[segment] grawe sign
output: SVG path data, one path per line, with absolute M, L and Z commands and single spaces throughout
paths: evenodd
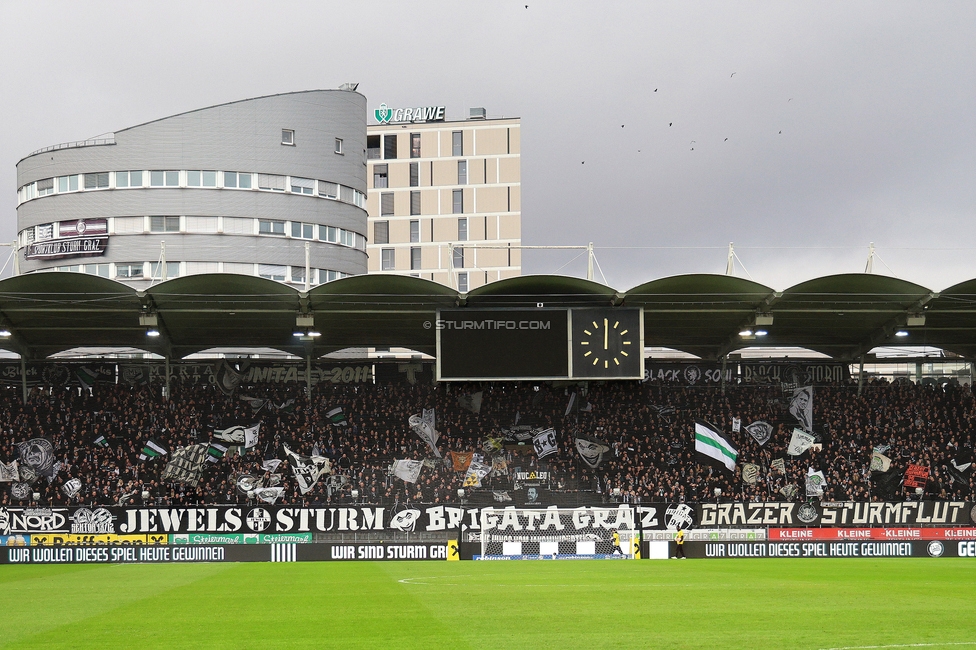
M 374 116 L 379 124 L 405 123 L 426 122 L 437 122 L 444 121 L 445 117 L 445 106 L 432 106 L 409 108 L 390 108 L 383 102 L 378 108 L 374 110 Z

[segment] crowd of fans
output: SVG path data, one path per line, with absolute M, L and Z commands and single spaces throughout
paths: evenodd
M 279 483 L 286 489 L 278 503 L 325 504 L 459 503 L 459 488 L 467 499 L 524 502 L 526 490 L 514 480 L 516 471 L 549 473 L 529 501 L 552 503 L 745 500 L 750 501 L 808 500 L 804 481 L 810 469 L 822 471 L 827 481 L 821 500 L 938 499 L 969 500 L 973 485 L 972 471 L 949 473 L 950 463 L 972 457 L 976 404 L 969 386 L 896 384 L 876 379 L 858 392 L 856 384 L 814 388 L 815 446 L 796 457 L 786 453 L 797 420 L 788 411 L 789 393 L 780 386 L 681 387 L 652 383 L 612 382 L 570 386 L 508 382 L 478 384 L 388 383 L 335 384 L 322 382 L 307 397 L 302 387 L 240 386 L 229 396 L 212 385 L 172 384 L 170 399 L 163 399 L 160 387 L 97 384 L 92 388 L 33 388 L 25 404 L 17 388 L 0 388 L 0 463 L 18 459 L 16 443 L 41 437 L 51 440 L 59 466 L 56 476 L 33 480 L 29 499 L 15 502 L 7 483 L 0 483 L 0 504 L 178 504 L 245 503 L 254 498 L 238 488 L 237 476 L 249 473 L 268 485 Z M 209 441 L 215 429 L 261 422 L 257 446 L 233 450 L 215 463 L 207 462 L 196 486 L 160 479 L 167 461 L 179 447 Z M 709 463 L 694 451 L 694 421 L 708 421 L 723 429 L 739 452 L 735 472 Z M 930 468 L 923 496 L 899 484 L 883 495 L 869 466 L 876 447 L 891 460 L 891 471 L 903 472 L 910 463 Z M 301 494 L 284 451 L 285 445 L 299 454 L 327 457 L 332 467 L 307 494 Z M 478 488 L 464 484 L 464 471 L 456 471 L 453 452 L 475 452 L 486 464 L 501 460 Z M 530 439 L 512 437 L 515 422 L 526 432 L 551 427 L 556 431 L 557 452 L 539 460 Z M 430 408 L 436 413 L 437 453 L 409 427 L 408 418 Z M 593 469 L 581 458 L 573 441 L 582 435 L 606 444 Z M 408 483 L 389 472 L 393 460 L 423 460 L 423 468 L 416 483 Z M 744 428 L 759 419 L 774 426 L 772 437 L 761 446 Z M 171 454 L 141 461 L 140 452 L 151 437 Z M 60 489 L 69 479 L 80 479 L 82 488 L 70 498 Z M 760 467 L 753 483 L 742 480 L 742 463 Z M 284 459 L 272 475 L 261 467 L 270 458 Z M 325 415 L 340 407 L 345 421 Z M 742 422 L 740 431 L 732 432 L 733 418 Z M 481 405 L 468 397 L 480 392 Z M 784 472 L 773 470 L 781 458 Z

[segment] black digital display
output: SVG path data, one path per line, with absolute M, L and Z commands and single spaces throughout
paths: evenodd
M 437 337 L 437 380 L 462 380 L 567 378 L 569 374 L 569 338 L 567 309 L 507 310 L 463 310 L 440 310 L 435 324 Z
M 641 309 L 636 309 L 572 309 L 573 355 L 572 377 L 577 378 L 643 378 L 643 343 Z

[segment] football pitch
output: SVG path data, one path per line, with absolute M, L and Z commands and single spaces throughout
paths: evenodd
M 605 561 L 231 563 L 227 564 L 0 566 L 0 648 L 426 648 L 792 648 L 976 648 L 976 563 L 970 559 L 868 559 Z

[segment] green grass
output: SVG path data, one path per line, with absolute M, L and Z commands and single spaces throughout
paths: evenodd
M 601 561 L 267 563 L 88 566 L 0 566 L 0 648 L 425 648 L 722 648 L 831 648 L 859 646 L 947 648 L 976 647 L 976 562 L 968 559 Z

